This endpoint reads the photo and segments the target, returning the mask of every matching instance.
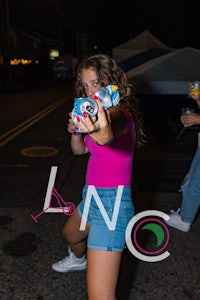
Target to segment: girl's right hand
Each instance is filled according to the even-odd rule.
[[[71,135],[72,134],[76,133],[77,126],[75,125],[73,119],[71,117],[71,111],[69,114],[70,117],[68,121],[68,131]]]

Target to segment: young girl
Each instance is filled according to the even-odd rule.
[[[88,298],[91,300],[112,300],[116,299],[116,289],[122,253],[125,247],[125,234],[126,228],[129,222],[134,215],[134,208],[131,191],[132,165],[134,157],[135,147],[141,145],[143,141],[143,134],[140,114],[137,108],[137,100],[133,95],[132,86],[128,84],[127,77],[112,58],[106,55],[97,54],[82,61],[78,67],[77,74],[77,79],[75,85],[76,97],[88,97],[95,98],[98,106],[97,120],[93,122],[87,113],[83,113],[83,118],[77,117],[78,126],[82,133],[75,132],[76,126],[70,116],[68,126],[68,130],[71,135],[71,146],[72,150],[75,155],[81,155],[90,152],[86,174],[86,180],[82,195],[82,200],[77,207],[76,213],[71,216],[66,223],[63,230],[63,234],[69,246],[69,255],[62,260],[52,265],[53,269],[59,272],[67,272],[71,270],[83,270],[87,268],[87,280]],[[91,186],[95,187],[102,204],[110,220],[112,219],[114,212],[116,197],[119,185],[123,187],[119,209],[114,230],[108,227],[96,201],[92,198],[84,230],[80,230],[81,221],[83,216],[87,191]],[[105,110],[100,100],[93,96],[98,89],[109,85],[115,85],[119,87],[120,99],[118,105]]]

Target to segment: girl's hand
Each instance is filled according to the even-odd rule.
[[[68,131],[71,135],[72,134],[76,133],[76,129],[78,128],[74,123],[74,122],[71,117],[71,111],[69,114],[70,117],[68,123]]]
[[[99,131],[100,128],[99,127],[98,122],[94,122],[90,119],[89,115],[85,112],[83,112],[83,118],[81,118],[78,116],[76,116],[78,124],[78,128],[81,129],[82,132],[85,133],[91,134],[95,132]]]
[[[107,143],[112,139],[113,135],[110,125],[109,114],[109,112],[104,110],[103,106],[100,100],[95,98],[96,101],[98,106],[97,121],[93,123],[87,113],[83,113],[83,120],[79,117],[77,117],[78,125],[78,127],[85,133],[86,133],[90,134],[95,141],[99,144],[103,145]]]
[[[96,101],[98,106],[97,119],[96,123],[95,121],[94,123],[86,112],[83,112],[83,118],[81,118],[78,116],[77,115],[78,126],[84,133],[93,134],[91,133],[97,132],[105,125],[103,124],[108,124],[106,113],[101,103],[98,99],[95,98]]]

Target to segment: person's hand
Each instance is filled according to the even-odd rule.
[[[185,127],[196,125],[200,125],[200,114],[194,113],[187,115],[182,115],[181,117],[181,121]]]
[[[83,112],[83,119],[79,117],[77,117],[78,125],[79,128],[85,133],[92,135],[92,137],[98,144],[102,144],[103,145],[107,143],[111,140],[113,136],[112,131],[110,125],[109,116],[109,112],[104,109],[102,104],[100,100],[95,98],[96,103],[97,101],[98,108],[97,117],[97,121],[95,122],[92,121],[87,113]]]
[[[200,93],[198,96],[197,94],[193,94],[193,90],[192,85],[191,83],[189,86],[189,95],[197,104],[200,109]]]
[[[75,124],[72,118],[71,117],[71,111],[69,114],[70,117],[68,121],[68,131],[71,135],[72,134],[76,133],[76,131],[78,128]]]
[[[93,133],[99,131],[99,129],[100,129],[97,121],[95,122],[94,123],[86,112],[83,112],[83,118],[81,118],[81,117],[77,115],[76,117],[78,124],[78,128],[84,133],[92,134]]]
[[[100,101],[96,98],[95,97],[95,101],[96,101],[98,106],[97,117],[97,121],[93,122],[89,116],[86,112],[83,112],[83,118],[81,118],[78,116],[77,115],[78,128],[79,128],[85,133],[91,134],[95,132],[97,132],[102,128],[108,124],[107,116],[105,111]]]

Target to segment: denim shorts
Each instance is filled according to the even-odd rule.
[[[87,222],[90,226],[90,228],[87,243],[87,247],[93,249],[109,251],[118,251],[122,252],[125,247],[125,233],[127,225],[134,215],[135,211],[132,199],[131,187],[111,188],[96,188],[93,186],[85,186],[82,193],[83,200],[79,203],[78,208],[78,212],[82,218],[82,221]]]

